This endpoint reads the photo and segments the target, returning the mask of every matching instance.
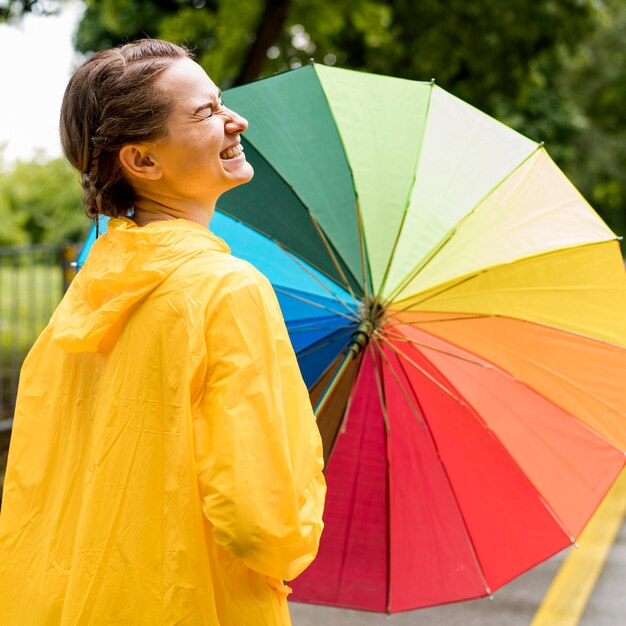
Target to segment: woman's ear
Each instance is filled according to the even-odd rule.
[[[151,151],[144,144],[129,144],[122,147],[119,151],[118,155],[121,163],[127,174],[133,177],[151,180],[158,180],[162,175],[162,169]]]

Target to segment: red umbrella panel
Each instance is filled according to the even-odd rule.
[[[362,353],[359,370],[327,470],[329,489],[322,546],[314,564],[294,582],[295,599],[375,611],[394,612],[487,595],[520,573],[571,544],[624,465],[624,453],[516,376],[474,353],[439,338],[432,332],[460,326],[441,318],[437,321],[425,325],[397,324],[384,328]],[[570,360],[574,372],[592,345],[580,338],[577,346],[558,356],[557,360]],[[525,341],[516,321],[503,319],[496,324]],[[467,316],[464,322],[470,330],[489,320]],[[625,367],[623,349],[613,348],[613,356]],[[578,371],[578,383],[586,376]]]

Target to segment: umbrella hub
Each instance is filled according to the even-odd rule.
[[[374,296],[365,298],[360,308],[359,315],[360,324],[353,334],[347,349],[355,359],[361,351],[366,347],[372,337],[380,328],[384,319],[385,309],[379,299]]]

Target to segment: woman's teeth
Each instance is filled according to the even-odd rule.
[[[220,158],[223,159],[228,160],[240,155],[243,151],[242,146],[238,145],[225,150],[220,154]]]

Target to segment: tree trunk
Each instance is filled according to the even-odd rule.
[[[243,85],[256,79],[260,74],[265,63],[267,50],[277,39],[280,34],[286,20],[291,0],[265,0],[264,10],[257,29],[255,40],[251,45],[247,56],[238,77],[234,81],[233,86]]]

